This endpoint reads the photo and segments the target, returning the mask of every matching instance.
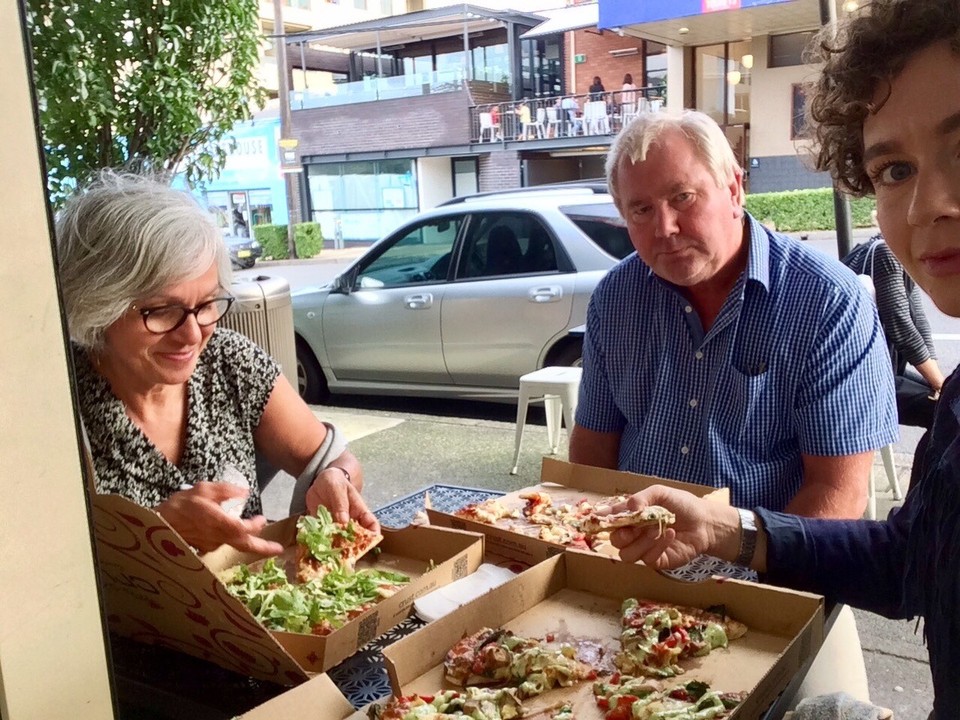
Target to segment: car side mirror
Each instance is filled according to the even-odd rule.
[[[351,294],[355,284],[356,276],[356,269],[351,269],[346,272],[336,277],[333,284],[334,290],[339,293],[346,295]]]

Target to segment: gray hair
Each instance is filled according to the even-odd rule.
[[[730,145],[722,130],[712,118],[700,111],[684,110],[680,113],[665,111],[639,114],[617,135],[609,149],[605,165],[607,183],[615,204],[621,211],[618,181],[618,169],[624,158],[636,163],[644,161],[651,145],[655,145],[665,131],[674,129],[684,134],[693,144],[697,152],[720,187],[725,186],[740,169]],[[743,189],[739,200],[743,202]]]
[[[227,290],[230,286],[232,271],[226,245],[211,215],[189,194],[151,177],[103,170],[91,184],[79,191],[67,202],[56,222],[57,256],[61,286],[71,338],[82,347],[96,350],[102,346],[105,330],[125,314],[136,301],[161,292],[166,286],[200,277],[213,263],[217,265],[220,285]]]

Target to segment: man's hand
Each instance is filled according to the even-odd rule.
[[[259,535],[267,521],[262,515],[249,519],[240,519],[232,516],[223,510],[221,503],[228,500],[246,498],[250,491],[226,483],[216,482],[200,482],[192,488],[176,492],[155,509],[187,543],[202,553],[213,550],[223,544],[227,544],[241,551],[254,553],[263,556],[274,556],[283,552],[283,545],[262,539]]]
[[[380,527],[375,515],[370,511],[357,488],[348,481],[345,473],[336,467],[329,467],[317,474],[313,483],[306,493],[307,512],[314,515],[319,505],[324,505],[330,512],[334,520],[339,523],[345,523],[354,518],[360,525],[373,532],[380,533]]]
[[[735,508],[702,499],[687,492],[662,486],[653,486],[631,496],[623,503],[610,508],[612,512],[643,509],[652,505],[661,505],[676,515],[675,523],[660,532],[658,527],[634,528],[620,528],[611,533],[610,542],[620,550],[620,557],[627,562],[642,560],[645,564],[658,569],[672,569],[686,564],[704,552],[732,561],[738,555],[740,528],[739,516]]]

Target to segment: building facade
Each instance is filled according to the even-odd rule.
[[[318,221],[335,246],[376,240],[418,212],[455,196],[476,192],[602,176],[605,155],[614,136],[636,111],[696,107],[720,123],[746,172],[747,191],[758,192],[829,186],[829,177],[812,171],[805,158],[803,125],[804,85],[817,71],[804,62],[803,49],[820,26],[822,10],[845,11],[835,0],[604,0],[567,5],[547,0],[533,13],[495,7],[458,3],[379,2],[366,13],[384,13],[376,19],[348,20],[349,14],[295,33],[285,21],[289,114],[279,132],[288,148],[280,164],[295,177],[291,207],[294,219]],[[250,177],[242,183],[221,183],[213,192],[233,191],[252,208]],[[275,196],[270,217],[283,218]],[[604,92],[591,90],[599,76]],[[223,194],[212,197],[223,208]]]

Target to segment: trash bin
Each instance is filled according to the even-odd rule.
[[[225,317],[221,319],[220,324],[248,336],[271,355],[280,365],[283,373],[295,389],[297,388],[297,372],[291,296],[289,283],[283,278],[262,276],[236,279],[231,286],[231,293],[237,300]]]

